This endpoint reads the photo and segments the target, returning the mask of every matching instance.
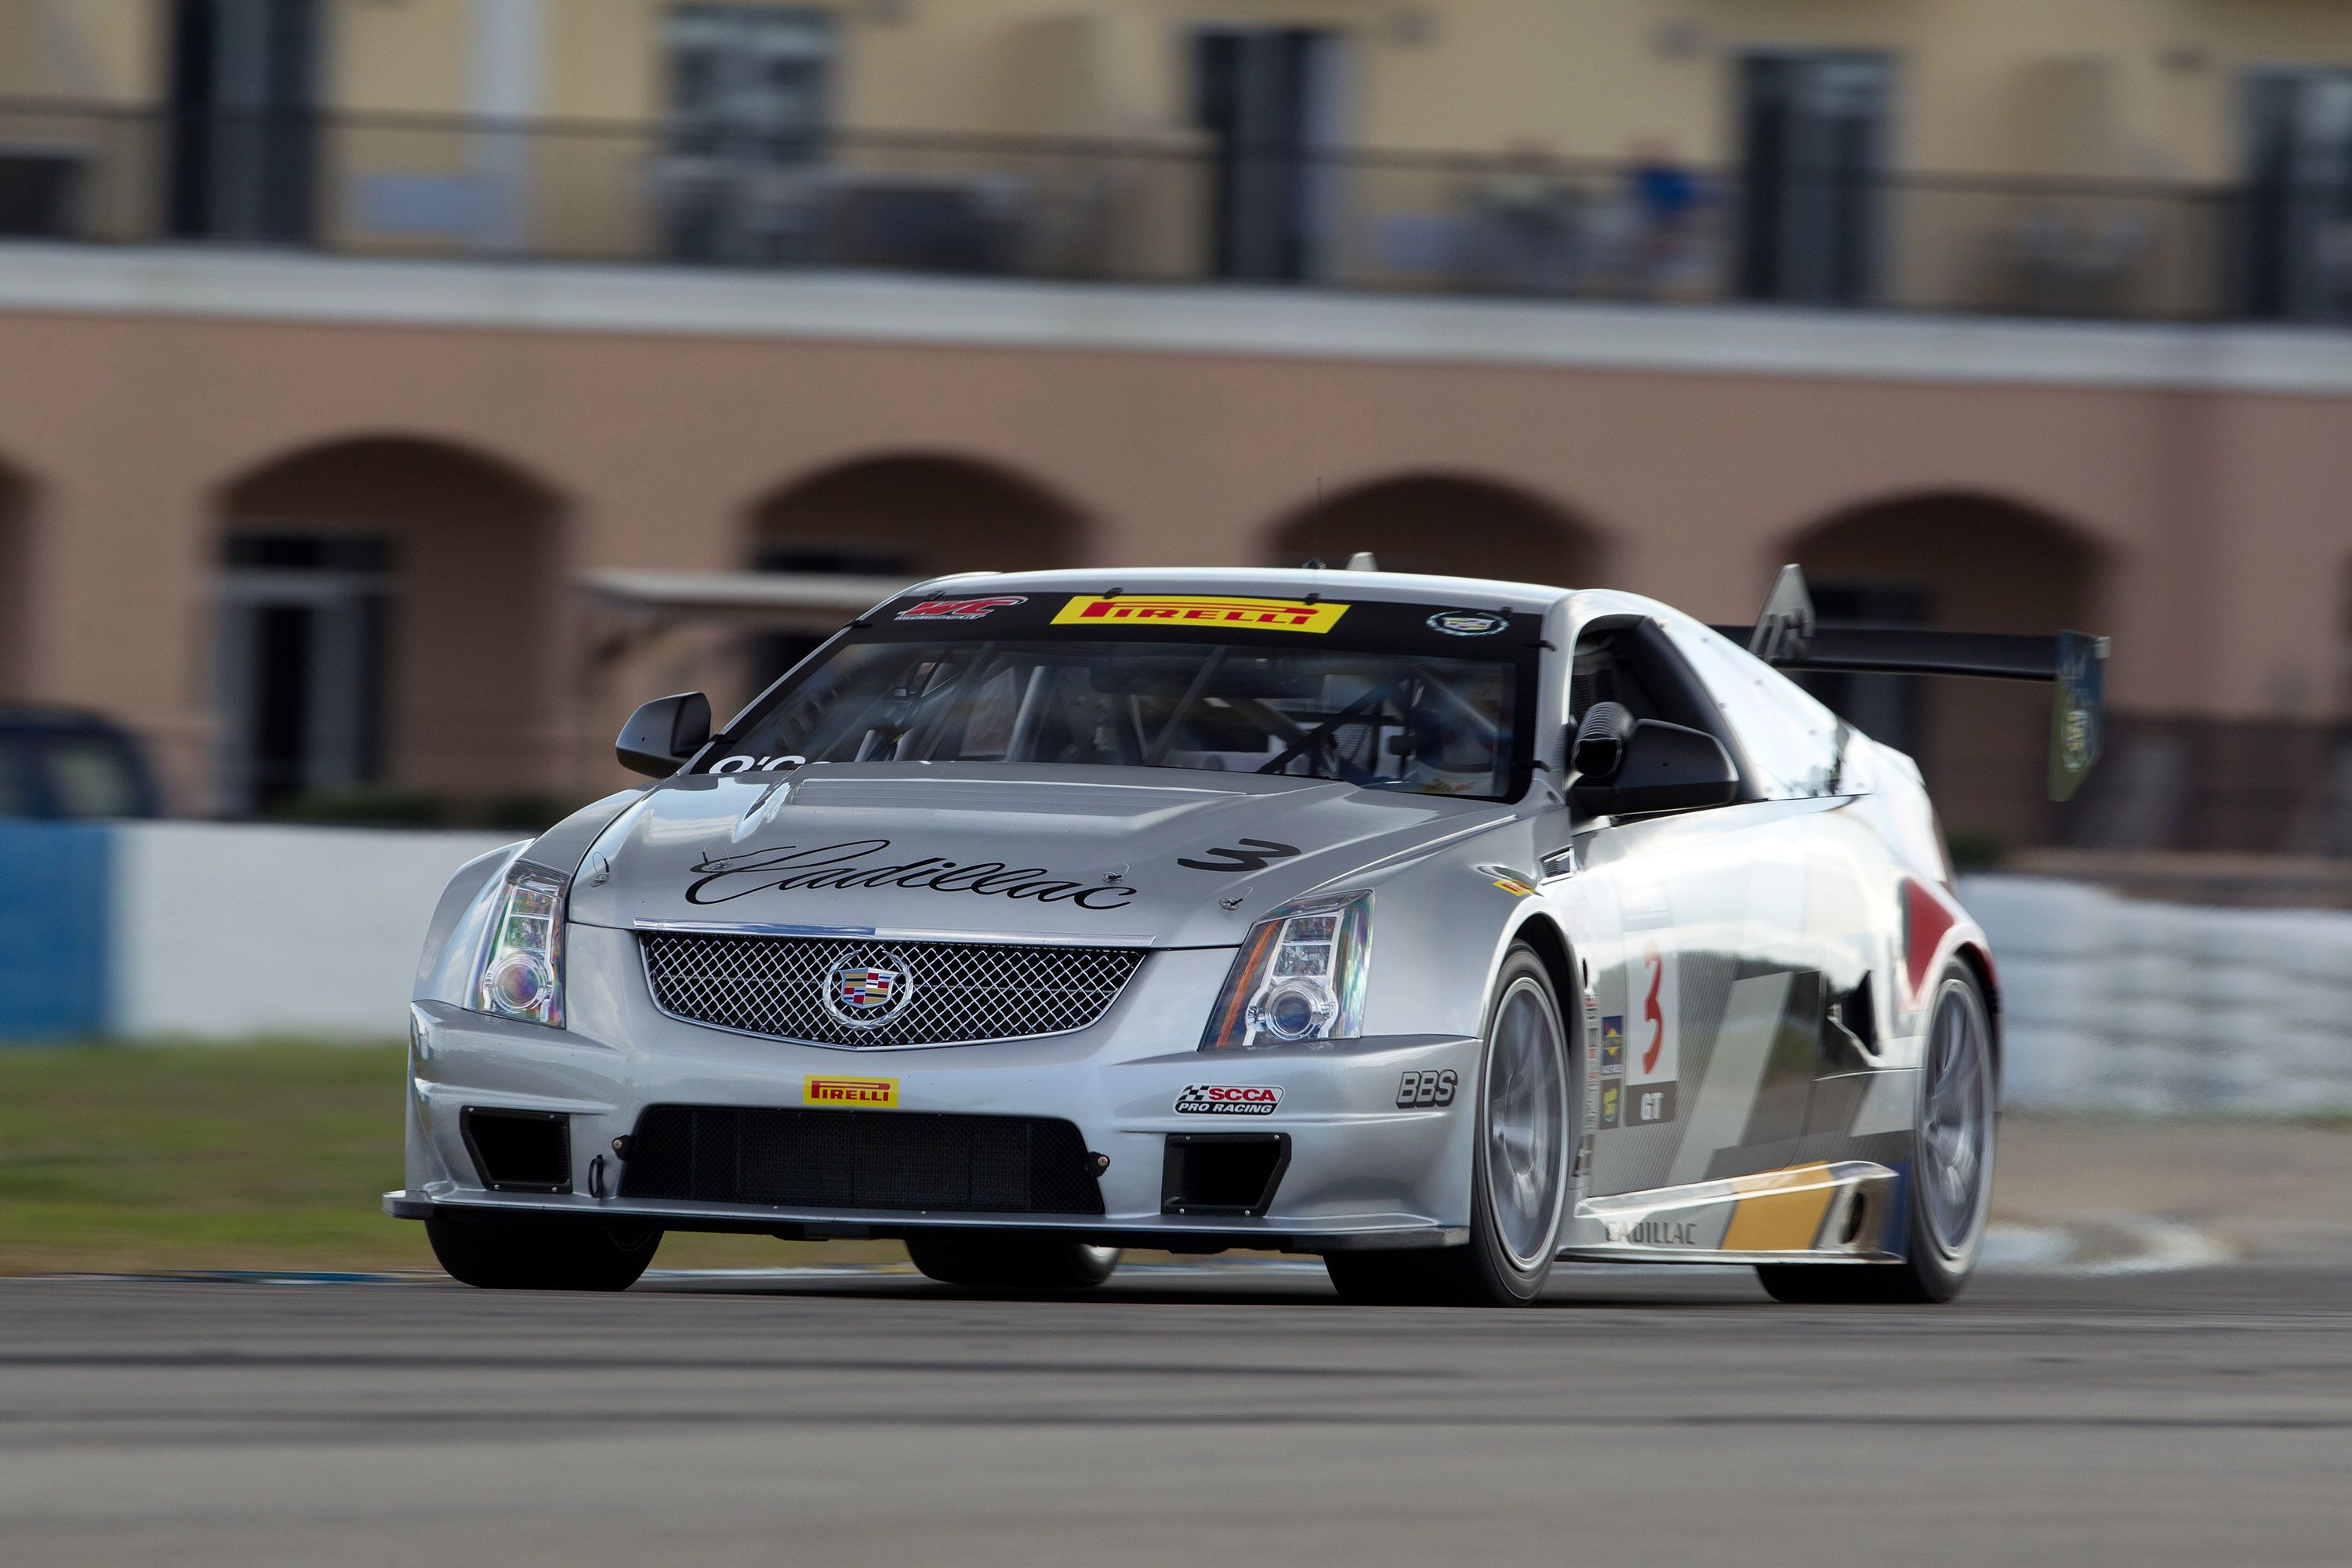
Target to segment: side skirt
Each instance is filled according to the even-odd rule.
[[[1580,1201],[1565,1231],[1558,1258],[1572,1261],[1735,1264],[1780,1261],[1872,1263],[1899,1261],[1901,1177],[1896,1169],[1864,1160],[1808,1164],[1749,1175]]]

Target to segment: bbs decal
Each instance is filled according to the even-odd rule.
[[[1458,1074],[1453,1069],[1423,1069],[1403,1071],[1397,1092],[1396,1105],[1401,1108],[1443,1107],[1453,1104],[1458,1082]]]

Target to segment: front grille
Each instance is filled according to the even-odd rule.
[[[1053,1119],[938,1113],[656,1106],[642,1112],[630,1142],[620,1187],[622,1197],[735,1203],[803,1208],[1102,1215],[1104,1208],[1090,1157],[1074,1123]]]
[[[648,979],[656,1006],[676,1018],[747,1033],[828,1045],[863,1047],[951,1044],[1053,1035],[1086,1027],[1101,1017],[1139,967],[1144,953],[1137,949],[647,931],[641,935]],[[897,1007],[868,1008],[872,1021],[848,1022],[825,1001],[845,965],[898,975],[905,992]]]

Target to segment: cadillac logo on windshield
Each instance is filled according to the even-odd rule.
[[[834,966],[821,984],[821,999],[828,1013],[844,1025],[859,1029],[878,1027],[894,1021],[905,1009],[912,995],[911,976],[897,953],[858,953],[850,954]]]

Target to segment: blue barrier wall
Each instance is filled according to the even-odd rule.
[[[0,821],[0,1043],[100,1033],[109,1019],[112,828],[93,826]]]

